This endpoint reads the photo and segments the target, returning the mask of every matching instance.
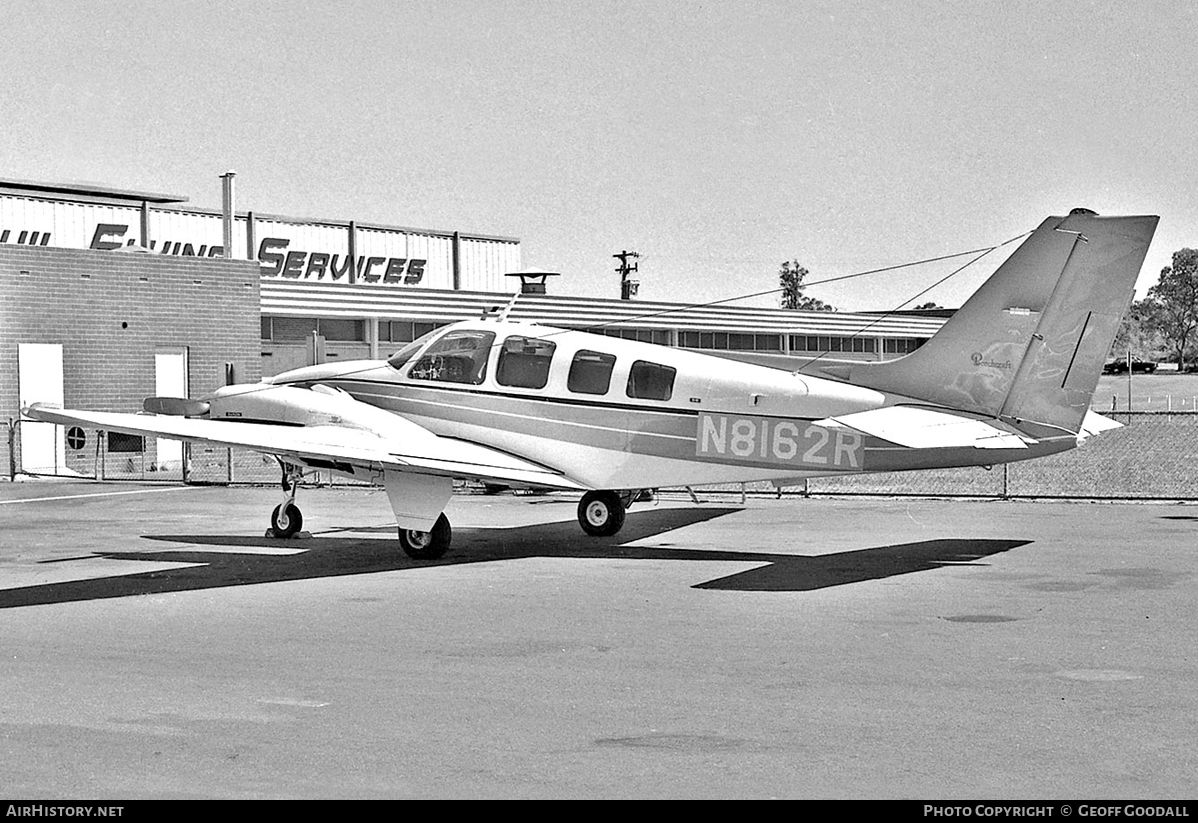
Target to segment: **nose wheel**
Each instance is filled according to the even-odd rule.
[[[284,493],[284,501],[273,509],[271,516],[270,527],[267,532],[269,536],[281,539],[293,537],[300,532],[303,522],[302,514],[298,506],[294,502],[299,482],[302,477],[302,471],[299,467],[280,461],[283,473],[282,480],[282,486]]]
[[[578,520],[583,530],[589,535],[603,537],[615,535],[624,525],[627,506],[622,496],[618,492],[607,490],[586,492],[578,506]]]
[[[270,529],[272,537],[281,538],[291,538],[301,530],[303,521],[300,509],[293,503],[288,502],[277,506],[272,511]]]

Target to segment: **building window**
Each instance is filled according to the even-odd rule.
[[[276,317],[272,319],[272,340],[279,341],[294,341],[308,339],[317,329],[317,320],[313,318]]]
[[[504,341],[500,350],[496,371],[496,382],[502,385],[520,388],[537,389],[544,388],[548,381],[549,371],[556,345],[550,341],[518,336],[510,336]]]
[[[364,321],[360,320],[340,319],[329,319],[323,318],[318,321],[318,333],[330,341],[346,341],[361,342],[365,340]]]
[[[570,392],[599,395],[606,394],[610,386],[610,381],[616,358],[609,354],[587,350],[579,350],[571,363],[568,379],[567,387]]]
[[[292,342],[310,339],[314,332],[322,336],[327,340],[336,341],[365,342],[365,320],[326,318],[261,317],[261,340],[268,341]]]
[[[606,327],[592,331],[608,336],[660,345],[670,345],[671,337],[669,330],[634,329],[626,328]]]
[[[401,321],[391,321],[384,323],[380,323],[380,339],[385,339],[390,342],[401,343],[405,343],[410,342],[417,338],[413,334],[412,323]]]
[[[446,324],[443,323],[401,321],[380,322],[380,339],[385,339],[391,342],[404,343],[410,342]]]
[[[790,335],[790,352],[814,352],[818,353],[839,352],[872,353],[877,352],[877,339],[868,337],[838,336]]]
[[[144,436],[115,432],[107,432],[107,450],[111,453],[141,453],[145,451],[145,440]]]
[[[907,354],[912,352],[921,347],[926,341],[926,339],[918,338],[891,338],[884,340],[884,352],[890,354]]]
[[[672,395],[672,390],[676,373],[674,368],[645,361],[636,361],[630,371],[627,387],[627,395],[632,398],[660,400],[669,400]]]
[[[408,375],[410,379],[477,385],[483,381],[491,347],[496,335],[491,332],[462,330],[448,332],[430,347],[411,368]]]

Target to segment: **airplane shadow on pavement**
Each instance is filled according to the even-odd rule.
[[[693,588],[735,591],[804,592],[956,565],[975,564],[980,559],[1028,544],[1027,540],[937,539],[815,556],[746,551],[629,544],[742,510],[731,508],[704,507],[630,512],[621,534],[611,538],[591,538],[583,534],[574,520],[510,528],[463,528],[455,531],[453,548],[439,561],[414,561],[400,550],[393,526],[355,528],[347,531],[385,534],[385,538],[322,535],[292,540],[230,535],[146,535],[142,539],[192,545],[155,551],[115,551],[89,554],[73,560],[103,559],[192,564],[187,566],[0,590],[0,609],[266,583],[334,577],[535,557],[738,562],[759,564],[755,568],[699,584]],[[254,552],[263,548],[297,550],[285,554]]]

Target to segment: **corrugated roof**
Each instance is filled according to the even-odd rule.
[[[508,315],[509,319],[568,327],[614,326],[627,328],[830,335],[851,335],[866,331],[872,336],[929,338],[945,323],[942,318],[891,316],[864,313],[814,312],[727,306],[709,306],[564,296],[521,295]],[[422,319],[447,321],[476,318],[506,306],[514,295],[507,293],[452,291],[406,288],[383,288],[366,284],[314,283],[265,279],[261,281],[262,314],[274,316],[372,317],[383,319]]]
[[[26,194],[35,194],[39,193],[83,197],[98,197],[113,200],[121,200],[139,203],[143,202],[160,203],[178,203],[187,202],[189,198],[181,196],[115,188],[94,183],[83,182],[52,183],[0,177],[0,190],[9,190],[13,193]]]

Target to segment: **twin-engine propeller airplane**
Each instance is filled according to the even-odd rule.
[[[257,384],[227,386],[202,399],[148,398],[144,414],[71,411],[35,404],[25,412],[36,420],[251,449],[276,456],[283,468],[284,501],[272,513],[271,534],[289,538],[302,526],[294,495],[306,470],[324,469],[382,482],[392,505],[403,549],[413,558],[434,559],[449,549],[452,529],[444,513],[456,477],[509,486],[584,491],[577,515],[584,532],[600,536],[618,533],[637,491],[649,488],[965,466],[984,466],[1044,456],[1073,448],[1089,435],[1120,425],[1089,411],[1091,397],[1159,219],[1154,216],[1105,217],[1077,208],[1067,216],[1047,218],[928,342],[911,354],[888,362],[815,363],[822,376],[793,373],[673,348],[530,324],[484,319],[445,326],[407,345],[388,360],[316,365],[286,372]]]

